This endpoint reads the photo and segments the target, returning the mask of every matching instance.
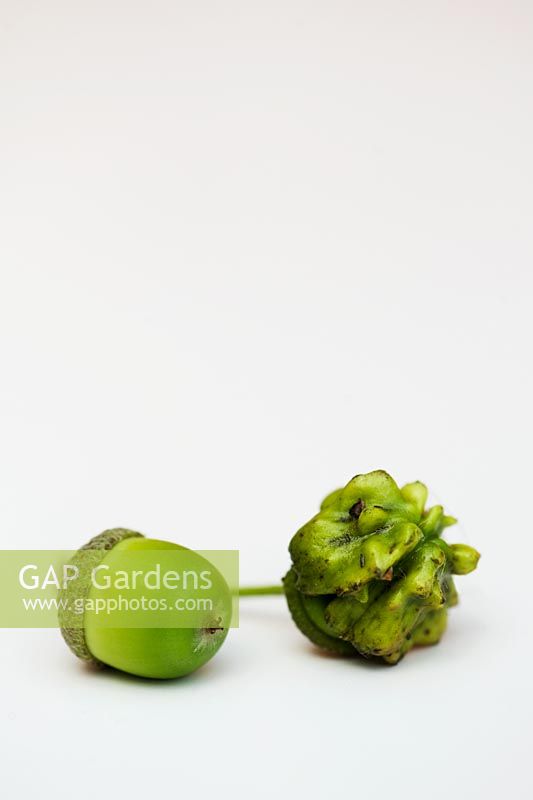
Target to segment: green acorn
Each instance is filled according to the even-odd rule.
[[[92,539],[78,551],[70,563],[79,568],[80,579],[67,585],[59,594],[59,622],[62,635],[72,652],[83,661],[100,666],[106,665],[137,676],[160,679],[181,677],[194,671],[211,659],[219,649],[227,636],[228,628],[221,625],[219,617],[206,618],[206,626],[197,628],[187,627],[113,627],[109,624],[102,625],[98,614],[93,610],[85,610],[81,618],[73,609],[75,601],[89,601],[94,590],[91,580],[92,570],[103,567],[115,573],[120,570],[127,572],[131,565],[131,555],[149,554],[153,551],[174,551],[187,549],[173,543],[146,538],[138,532],[120,528],[107,530]],[[205,559],[195,555],[203,565],[207,566],[217,582],[220,597],[226,613],[231,605],[229,591],[220,573]],[[107,600],[117,599],[122,592],[112,586],[105,594]]]
[[[452,574],[466,574],[476,568],[480,554],[468,545],[448,545],[441,537],[444,530],[457,521],[437,505],[426,510],[427,488],[419,481],[400,488],[386,471],[380,470],[356,476],[343,488],[332,493],[325,498],[318,513],[293,536],[289,548],[293,566],[284,579],[284,590],[293,619],[302,632],[318,646],[345,655],[361,654],[395,665],[413,646],[437,644],[446,629],[447,609],[458,602]]]

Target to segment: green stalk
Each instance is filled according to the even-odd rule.
[[[277,595],[284,594],[284,589],[283,585],[270,585],[272,586],[248,587],[243,587],[239,589],[239,596],[248,596],[271,595]]]

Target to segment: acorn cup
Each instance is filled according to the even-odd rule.
[[[118,528],[105,531],[92,539],[78,551],[70,562],[79,569],[79,580],[68,583],[59,593],[59,622],[62,635],[72,652],[80,659],[96,666],[109,666],[133,675],[148,678],[167,679],[185,676],[202,666],[216,654],[227,636],[231,607],[230,593],[224,578],[207,560],[179,545],[168,542],[146,538],[140,533],[126,529]],[[170,558],[178,551],[185,551],[195,564],[207,567],[214,580],[222,613],[210,612],[205,615],[205,624],[200,627],[123,627],[124,616],[116,616],[117,626],[113,627],[113,615],[103,625],[101,616],[88,604],[95,592],[92,570],[109,570],[113,575],[122,570],[126,573],[131,570],[132,558],[148,558],[159,551],[162,558]],[[104,594],[106,600],[117,601],[122,590],[110,586]],[[82,614],[74,610],[78,602],[83,602],[86,608]],[[143,593],[141,589],[129,592],[129,599]]]
[[[468,545],[449,545],[441,537],[444,530],[457,522],[437,505],[426,510],[427,488],[420,482],[410,483],[400,489],[390,475],[380,470],[354,477],[344,488],[334,491],[325,498],[318,513],[293,536],[289,548],[293,565],[283,580],[286,599],[294,621],[304,635],[319,647],[344,655],[361,655],[395,665],[413,646],[438,644],[446,628],[447,609],[458,602],[452,574],[467,574],[476,568],[480,554]]]

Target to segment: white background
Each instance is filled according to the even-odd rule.
[[[462,599],[441,646],[413,653],[393,669],[319,656],[292,625],[282,598],[248,600],[241,605],[241,624],[209,666],[181,682],[157,683],[86,670],[69,654],[56,631],[0,631],[2,792],[11,797],[183,797],[430,798],[531,796],[529,728],[531,716],[531,358],[533,127],[533,7],[528,2],[362,2],[274,0],[92,0],[0,1],[1,332],[0,547],[73,549],[106,527],[127,526],[194,547],[240,549],[243,582],[275,582],[288,567],[287,541],[327,492],[358,472],[383,467],[401,482],[422,478],[462,524],[452,537],[473,544],[484,554],[477,572],[458,581]]]

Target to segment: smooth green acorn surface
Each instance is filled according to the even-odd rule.
[[[361,655],[380,659],[390,664],[396,663],[415,645],[437,644],[444,632],[447,622],[447,609],[457,603],[457,594],[451,574],[465,575],[477,566],[480,554],[468,545],[446,543],[442,538],[443,531],[457,521],[445,513],[441,505],[425,508],[428,493],[424,483],[414,482],[400,488],[387,472],[379,470],[354,477],[344,488],[334,491],[325,498],[318,513],[293,536],[289,548],[293,566],[284,579],[285,594],[293,619],[304,634],[316,645],[343,655]]]
[[[72,651],[82,660],[99,665],[106,665],[137,676],[158,679],[170,679],[184,676],[198,669],[214,656],[225,640],[229,629],[217,626],[202,628],[134,628],[101,626],[96,611],[86,610],[83,616],[83,628],[69,628],[68,619],[60,614],[60,623],[63,636]],[[111,572],[128,568],[128,554],[145,551],[170,550],[185,550],[179,545],[164,541],[146,538],[142,534],[125,529],[111,529],[92,539],[77,553],[85,555],[88,550],[95,564],[105,564]],[[111,586],[103,593],[106,599],[118,598],[121,590]],[[223,582],[223,579],[213,566],[203,559],[212,572]],[[95,589],[88,585],[86,597],[90,599]],[[68,596],[68,589],[62,595]]]

